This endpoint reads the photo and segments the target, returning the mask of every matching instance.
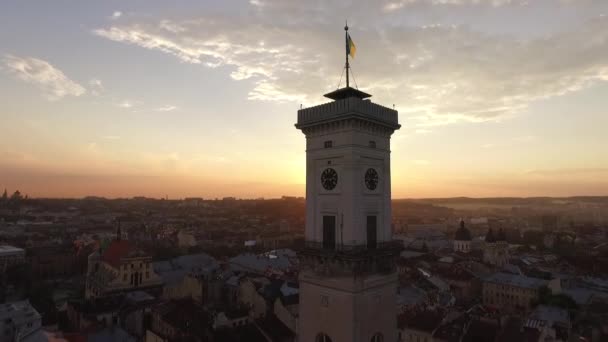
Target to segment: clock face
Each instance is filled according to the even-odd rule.
[[[376,170],[372,168],[368,168],[365,174],[365,181],[366,187],[370,190],[374,190],[377,188],[378,182],[378,174]]]
[[[321,177],[321,182],[324,189],[328,190],[332,190],[336,187],[338,180],[338,175],[336,171],[332,168],[327,168],[322,172]]]

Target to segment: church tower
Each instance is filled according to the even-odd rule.
[[[303,132],[306,138],[306,208],[305,247],[300,252],[300,311],[299,342],[351,342],[379,342],[396,340],[396,298],[397,276],[394,262],[400,251],[400,245],[392,241],[391,214],[390,138],[394,131],[400,128],[397,111],[371,102],[370,95],[349,86],[347,77],[347,86],[325,95],[331,102],[298,111],[298,120],[295,126]],[[348,54],[354,54],[354,45],[346,31],[347,60],[346,71],[348,76]]]
[[[506,240],[506,236],[503,229],[501,228],[496,236],[491,228],[487,232],[485,240],[483,259],[485,263],[493,265],[499,268],[504,268],[509,262],[509,246]]]
[[[458,229],[455,234],[454,241],[454,251],[462,253],[471,253],[471,242],[472,240],[470,231],[465,227],[464,219],[461,219],[460,223],[460,227]]]

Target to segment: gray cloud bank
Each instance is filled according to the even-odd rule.
[[[249,94],[250,100],[291,101],[308,104],[323,102],[319,93],[336,87],[344,57],[343,35],[335,19],[339,13],[350,13],[356,22],[351,33],[359,52],[353,64],[358,85],[376,96],[376,102],[397,105],[399,110],[410,114],[420,126],[440,125],[461,120],[474,121],[496,120],[518,113],[535,101],[574,92],[608,79],[608,17],[598,15],[584,19],[580,25],[548,35],[525,37],[485,32],[468,26],[443,24],[413,25],[400,13],[412,6],[426,6],[428,12],[440,6],[469,6],[473,10],[480,6],[501,10],[507,6],[525,7],[525,2],[504,0],[411,0],[372,2],[359,6],[343,1],[334,2],[330,5],[323,1],[296,2],[273,0],[250,0],[250,15],[145,19],[126,22],[110,22],[107,27],[95,29],[94,34],[104,38],[173,55],[182,62],[200,64],[207,67],[230,66],[233,70],[230,76],[236,80],[252,79],[254,85]],[[554,6],[591,6],[595,1],[579,1],[553,1]]]

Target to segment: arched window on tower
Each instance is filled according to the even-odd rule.
[[[332,342],[331,338],[327,335],[323,333],[319,333],[316,337],[315,342]]]
[[[383,335],[381,333],[377,333],[373,335],[371,339],[371,342],[384,342]]]

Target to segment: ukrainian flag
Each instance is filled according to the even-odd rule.
[[[348,33],[347,36],[346,49],[347,55],[349,55],[353,58],[355,57],[356,51],[356,47],[352,39]]]

